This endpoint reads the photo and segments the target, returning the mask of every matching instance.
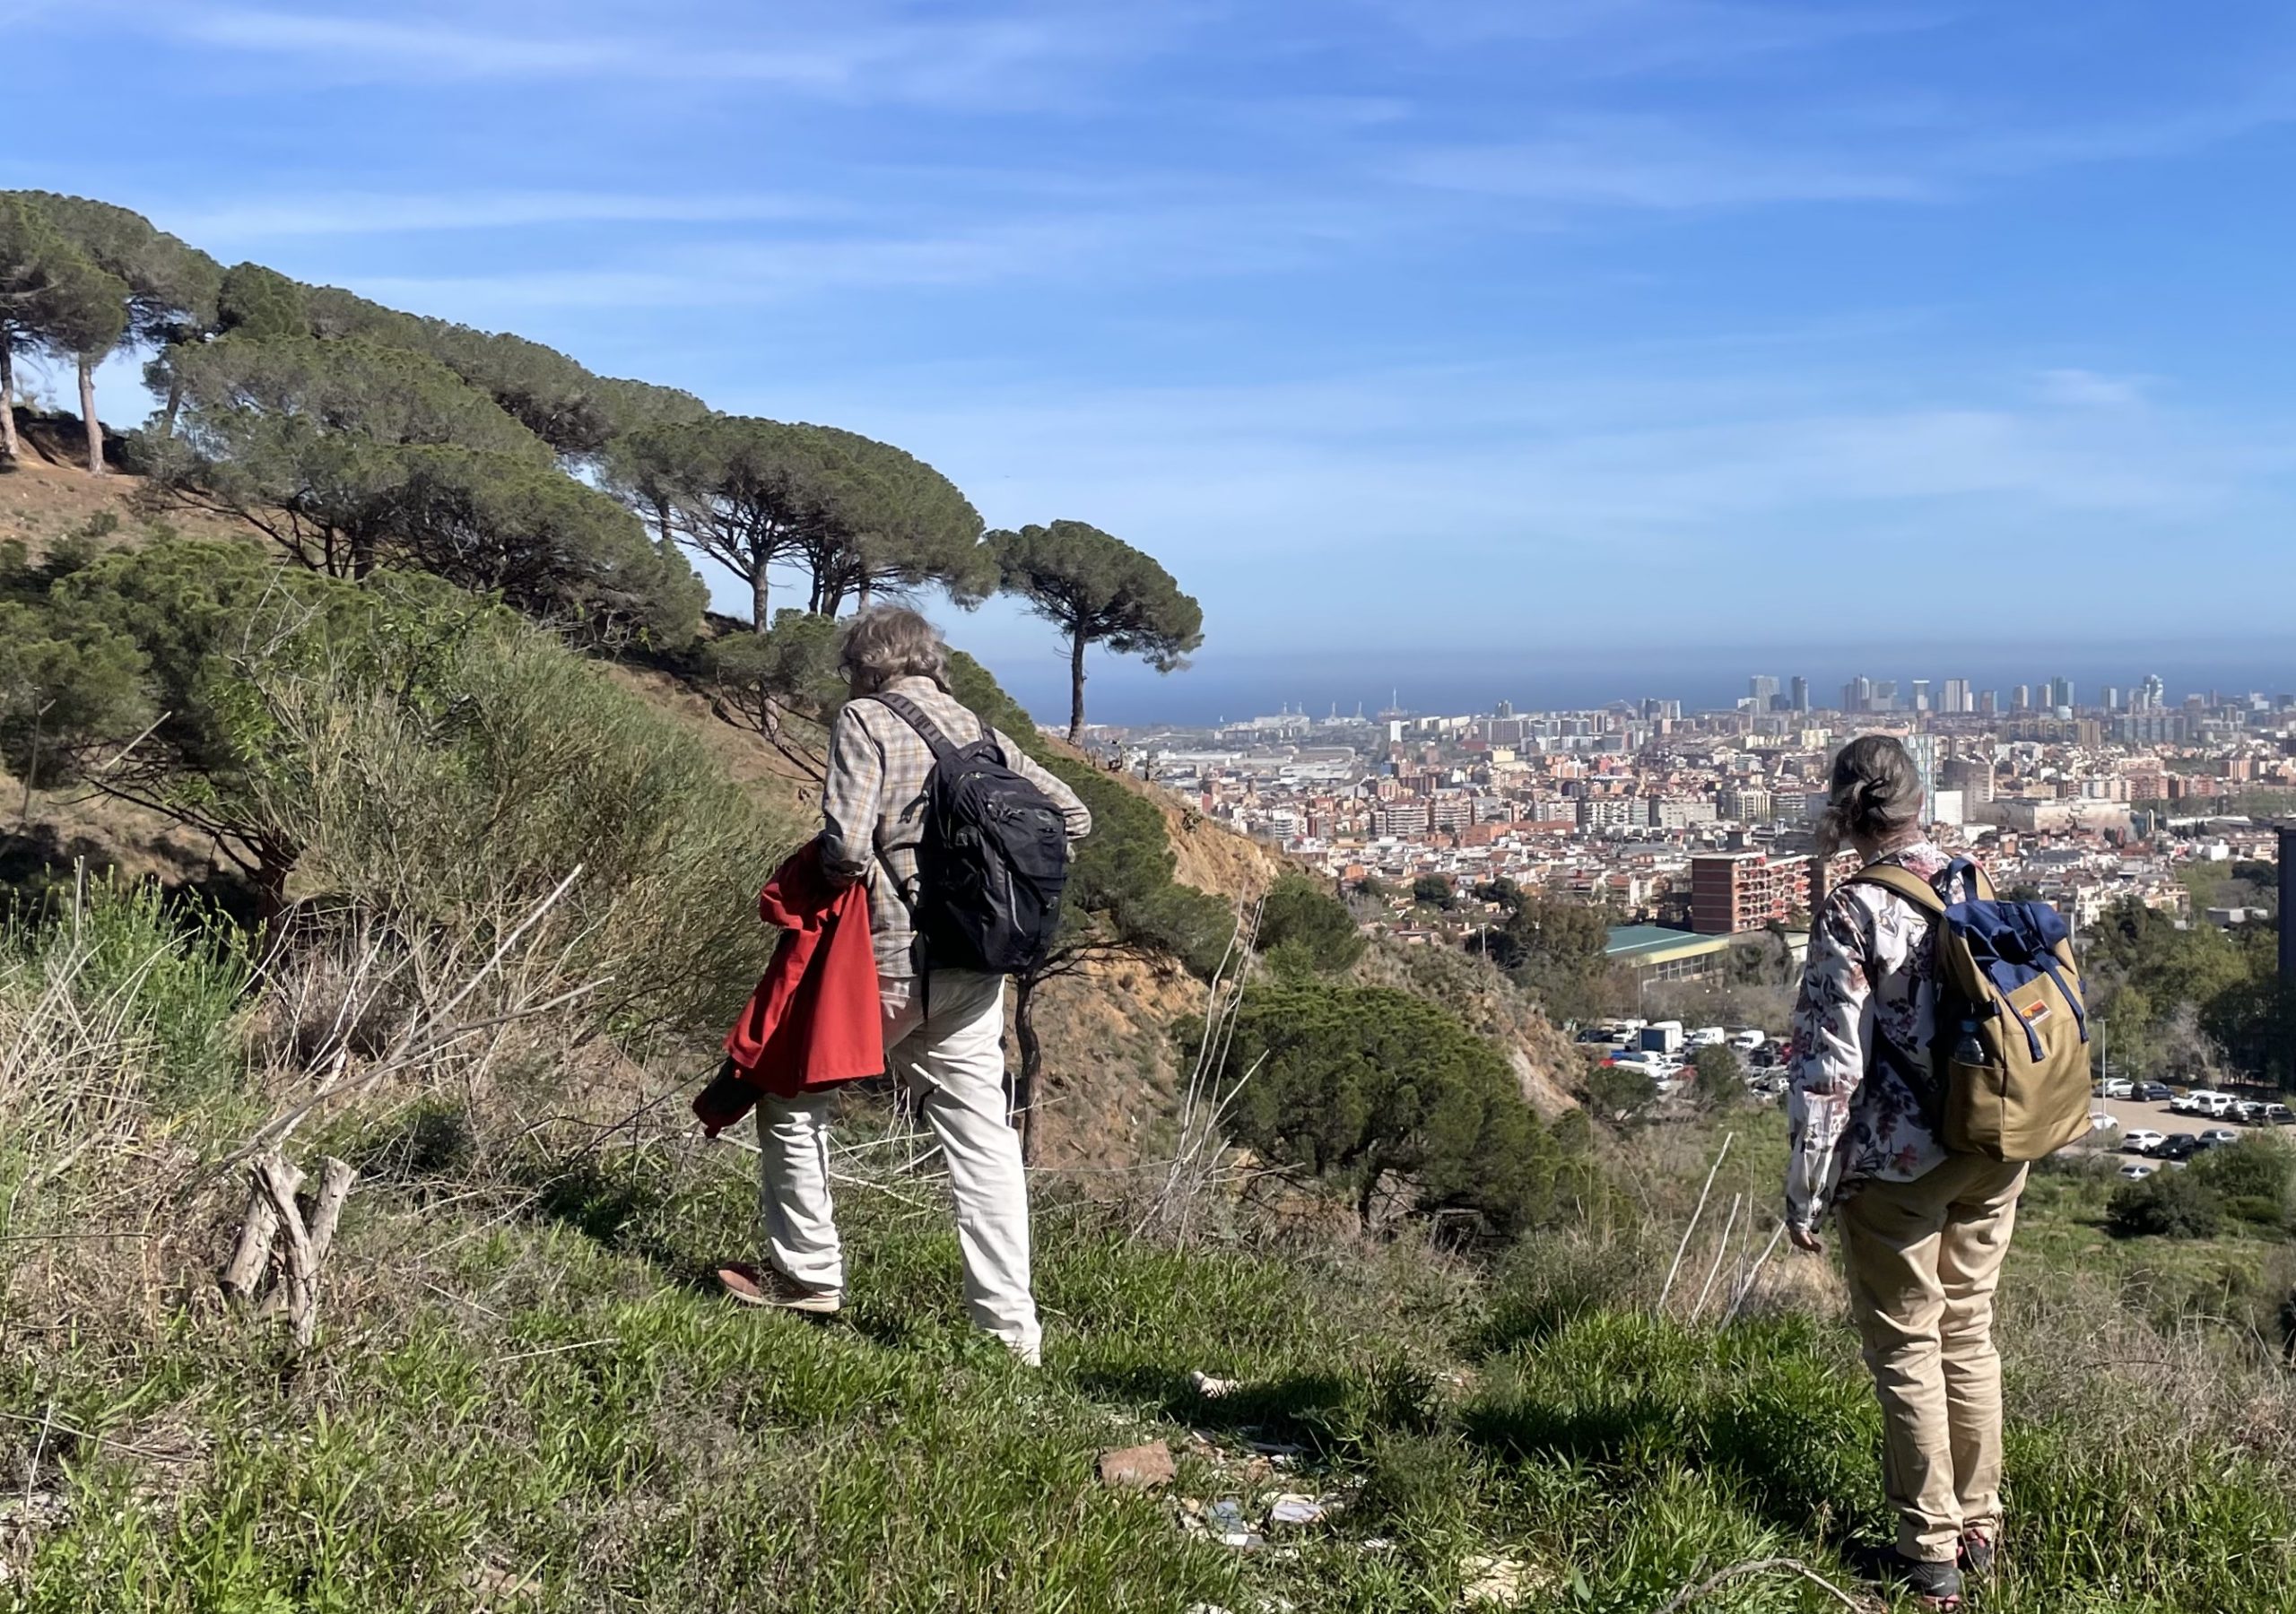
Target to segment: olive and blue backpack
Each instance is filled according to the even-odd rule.
[[[1941,1140],[1949,1150],[2013,1163],[2039,1159],[2085,1135],[2089,1129],[2091,1083],[2085,1006],[2066,922],[2048,903],[2002,901],[1986,874],[1968,859],[1958,859],[1933,884],[1901,866],[1878,863],[1858,872],[1850,881],[1877,886],[1911,901],[1933,918],[1936,998],[1935,1040],[1916,1090],[1929,1089]],[[1965,879],[1963,900],[1949,903],[1944,895],[1957,875]],[[1911,1063],[1906,1052],[1883,1045],[1883,1055]]]

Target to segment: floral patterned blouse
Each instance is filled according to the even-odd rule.
[[[1810,1228],[1828,1207],[1869,1179],[1905,1182],[1919,1178],[1944,1160],[1946,1153],[1926,1118],[1929,1106],[1894,1062],[1875,1056],[1877,1029],[1917,1071],[1926,1066],[1935,1017],[1930,915],[1882,887],[1844,882],[1829,895],[1811,936],[1805,968],[1791,1024],[1788,1100],[1791,1147],[1787,1182],[1787,1219]],[[1892,848],[1875,862],[1898,864],[1934,882],[1952,859],[1926,838]],[[1963,897],[1958,880],[1948,900]]]

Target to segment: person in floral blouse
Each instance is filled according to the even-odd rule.
[[[1830,1210],[1839,1226],[1850,1307],[1884,1414],[1884,1488],[1898,1517],[1897,1566],[1926,1608],[1960,1608],[1964,1569],[1989,1573],[2002,1530],[2000,1360],[1992,1339],[1993,1298],[2026,1168],[1945,1150],[1938,1132],[1942,1097],[1930,1072],[1936,999],[1930,915],[1879,886],[1845,882],[1829,895],[1815,920],[1791,1029],[1788,1101],[1791,1145],[1786,1187],[1787,1233],[1799,1250],[1822,1252],[1818,1225]],[[1820,837],[1824,854],[1852,846],[1864,863],[1893,863],[1935,883],[1952,861],[1921,833],[1919,776],[1903,745],[1885,735],[1855,739],[1835,758]],[[1943,892],[1949,903],[1965,898],[1959,877]]]

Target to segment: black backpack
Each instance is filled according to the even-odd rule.
[[[921,963],[997,974],[1023,974],[1044,962],[1053,941],[1070,856],[1064,812],[1039,788],[1010,768],[992,730],[963,747],[954,744],[920,707],[902,695],[884,693],[874,696],[930,745],[935,762],[926,779],[917,890],[904,893],[924,950]]]

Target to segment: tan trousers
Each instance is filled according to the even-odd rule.
[[[1868,1182],[1840,1205],[1839,1220],[1851,1309],[1884,1416],[1884,1489],[1899,1518],[1899,1552],[1915,1560],[1950,1561],[1967,1529],[1997,1532],[2001,1517],[2002,1422],[2001,1368],[1992,1335],[1995,1293],[2027,1169],[1974,1156],[1954,1156],[1913,1183]]]
[[[1002,1046],[1004,977],[944,968],[932,973],[928,1002],[914,979],[887,977],[881,984],[888,1066],[920,1100],[922,1115],[944,1150],[955,1208],[968,1308],[973,1322],[1033,1365],[1039,1357],[1040,1326],[1031,1288],[1031,1238],[1027,1187],[1018,1136],[1007,1120]],[[816,1289],[842,1292],[846,1273],[831,1199],[829,1126],[835,1094],[826,1090],[789,1098],[762,1097],[758,1106],[761,1217],[766,1258],[787,1275]]]

